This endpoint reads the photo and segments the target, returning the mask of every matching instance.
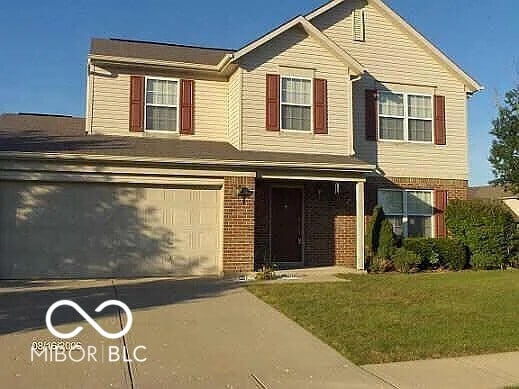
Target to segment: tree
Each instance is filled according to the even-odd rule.
[[[507,93],[504,101],[504,105],[500,106],[498,116],[493,122],[493,128],[491,133],[495,138],[492,144],[489,160],[493,167],[493,171],[496,178],[491,184],[499,185],[516,194],[519,194],[519,85]]]

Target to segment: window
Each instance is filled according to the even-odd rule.
[[[387,217],[392,224],[395,234],[407,237],[432,237],[433,206],[433,195],[432,191],[409,190],[379,190],[378,195],[378,203],[383,209]]]
[[[283,130],[311,131],[312,104],[312,80],[308,79],[289,77],[282,77],[281,86],[281,124]]]
[[[155,131],[166,131],[177,132],[178,114],[179,82],[176,80],[152,78],[146,78],[146,99],[145,116],[146,130]]]
[[[354,41],[358,41],[362,42],[365,41],[365,21],[364,10],[360,9],[355,9],[353,13],[353,35]]]
[[[379,98],[379,133],[380,139],[387,140],[425,142],[432,142],[433,138],[433,100],[431,95],[420,95],[400,93],[384,92],[378,92]]]

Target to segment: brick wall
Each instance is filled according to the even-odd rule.
[[[305,266],[331,266],[337,264],[354,266],[356,238],[355,233],[356,229],[355,218],[355,193],[353,184],[342,184],[339,196],[335,195],[332,183],[320,182],[284,182],[283,184],[303,185],[304,195],[304,252]],[[261,181],[256,184],[256,195],[255,254],[256,267],[260,266],[270,256],[269,241],[269,229],[270,187],[273,182]]]
[[[224,184],[224,220],[223,243],[223,268],[225,274],[234,273],[249,272],[253,271],[254,263],[254,236],[255,214],[255,194],[244,201],[236,195],[241,187],[246,187],[255,191],[255,179],[252,177],[225,177]]]
[[[333,184],[324,182],[304,182],[304,231],[305,239],[304,250],[305,266],[318,266],[341,265],[355,267],[356,255],[356,246],[355,185],[349,183],[341,184],[340,196],[335,196]],[[366,186],[366,215],[369,215],[376,204],[378,189],[395,189],[399,188],[412,189],[447,190],[449,199],[467,199],[468,182],[463,180],[422,179],[418,178],[390,178],[378,176],[368,178]],[[260,265],[269,254],[269,196],[271,183],[267,181],[259,181],[256,186],[256,201],[255,210],[256,216],[255,233],[255,260],[256,266]],[[291,184],[301,184],[301,182],[295,182]]]
[[[355,188],[353,184],[340,184],[339,194],[335,194],[335,186],[331,183],[307,182],[305,186],[305,262],[305,266],[323,266],[344,265],[353,266],[355,258],[356,235],[355,208]],[[321,193],[319,197],[319,188]]]

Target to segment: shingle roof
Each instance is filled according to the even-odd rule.
[[[188,63],[217,66],[226,55],[235,52],[229,49],[207,48],[164,43],[136,41],[130,40],[93,38],[91,41],[90,54],[144,59],[170,61]]]
[[[346,169],[353,166],[357,169],[368,170],[373,169],[370,164],[351,157],[345,156],[317,154],[285,153],[256,151],[239,151],[227,142],[188,140],[173,138],[97,135],[85,135],[84,130],[84,119],[59,116],[4,114],[0,116],[0,152],[16,152],[65,153],[87,155],[97,155],[172,159],[191,159],[213,161],[221,161],[282,163],[326,165],[342,166]]]
[[[78,136],[85,135],[85,122],[84,118],[75,117],[63,115],[39,114],[33,113],[20,113],[16,114],[10,113],[0,114],[0,134],[3,136],[7,135],[12,136],[29,136],[32,134],[45,134],[49,136]]]
[[[469,198],[474,199],[502,199],[518,197],[517,195],[515,196],[511,193],[506,191],[504,188],[496,186],[492,186],[485,186],[473,187],[469,188],[468,193]]]

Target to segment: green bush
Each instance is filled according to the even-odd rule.
[[[403,241],[403,247],[418,254],[421,260],[420,269],[434,269],[440,266],[447,267],[452,270],[463,270],[468,264],[467,252],[463,243],[458,240],[452,239],[413,238],[408,238]]]
[[[381,224],[385,217],[382,207],[377,206],[373,211],[373,214],[368,223],[366,233],[365,243],[368,257],[371,258],[375,256],[378,250],[379,238]]]
[[[450,270],[459,271],[464,269],[468,267],[469,261],[467,250],[464,244],[460,241],[456,239],[436,239],[436,249],[439,254],[442,265],[449,268]]]
[[[435,249],[436,243],[434,239],[422,238],[405,238],[402,243],[402,247],[417,254],[421,258],[420,267],[422,269],[426,269],[430,268],[432,264],[432,260],[438,252]],[[441,257],[440,260],[441,263]]]
[[[392,257],[392,261],[395,269],[399,272],[408,273],[412,270],[417,268],[421,264],[421,259],[419,255],[402,247],[394,250]]]
[[[515,230],[515,225],[512,215],[501,202],[477,200],[466,201],[456,200],[450,203],[446,212],[446,220],[447,226],[452,236],[458,239],[467,246],[473,258],[471,264],[476,268],[498,268],[507,264],[511,256]]]
[[[487,270],[499,268],[503,266],[502,257],[498,255],[489,253],[488,254],[480,253],[476,253],[472,255],[471,261],[472,267],[477,270]]]
[[[395,248],[395,243],[394,238],[393,227],[391,223],[387,219],[383,219],[380,226],[380,231],[378,247],[377,253],[377,257],[389,259],[392,255]]]

